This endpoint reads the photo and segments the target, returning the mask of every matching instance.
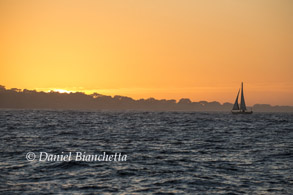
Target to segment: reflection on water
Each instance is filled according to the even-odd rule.
[[[44,192],[65,193],[87,193],[91,192],[109,194],[120,192],[133,193],[237,193],[255,193],[292,194],[293,134],[293,119],[292,114],[256,114],[244,116],[232,115],[228,113],[141,112],[95,112],[61,111],[15,110],[0,110],[0,192],[5,193],[13,192],[20,193],[40,193]],[[127,162],[50,162],[26,161],[26,152],[33,152],[37,154],[42,151],[54,154],[73,152],[85,152],[89,154],[111,153],[120,152],[127,155]]]

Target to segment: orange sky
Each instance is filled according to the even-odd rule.
[[[227,0],[218,1],[206,0],[122,0],[118,1],[106,0],[102,1],[88,0],[0,0],[0,84],[8,88],[12,87],[43,90],[58,89],[73,91],[96,92],[109,95],[123,95],[136,98],[178,99],[182,97],[189,98],[194,101],[207,100],[207,101],[234,102],[238,89],[243,80],[247,104],[264,103],[275,105],[293,105],[293,0],[247,0],[243,1]]]

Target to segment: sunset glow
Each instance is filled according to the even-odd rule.
[[[62,93],[71,93],[75,91],[69,91],[62,89],[51,89],[53,90],[48,90],[50,91]]]
[[[259,103],[277,105],[293,105],[293,81],[292,77],[293,67],[293,4],[291,0],[273,0],[223,1],[201,0],[197,1],[183,0],[160,0],[154,1],[144,0],[108,1],[77,0],[43,1],[35,0],[21,1],[1,0],[0,6],[0,84],[8,88],[33,89],[46,91],[50,90],[66,93],[81,91],[89,94],[95,92],[107,95],[122,95],[132,97],[136,99],[153,97],[159,99],[172,99],[189,98],[194,101],[206,100],[208,101],[233,102],[242,81],[244,82],[246,100],[248,105]]]

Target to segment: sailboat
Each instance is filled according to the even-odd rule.
[[[239,89],[234,105],[231,112],[234,114],[251,114],[253,113],[251,109],[251,111],[247,111],[247,110],[244,98],[243,87],[243,81],[241,84],[241,96],[240,105],[239,107],[238,99],[240,91],[240,89]]]

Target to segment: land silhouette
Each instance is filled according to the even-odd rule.
[[[233,108],[233,103],[226,103],[222,104],[216,101],[209,102],[205,101],[193,102],[189,99],[183,98],[178,101],[172,99],[170,100],[163,99],[159,100],[152,98],[135,100],[129,97],[121,96],[117,95],[113,97],[96,93],[88,95],[82,92],[66,93],[61,93],[53,91],[47,92],[39,92],[35,90],[31,90],[25,89],[23,90],[15,88],[7,89],[4,86],[0,85],[0,108],[5,109],[55,109],[102,110],[127,110],[150,111],[229,111]],[[252,108],[255,112],[293,112],[293,106],[273,106],[266,104],[255,104]]]

